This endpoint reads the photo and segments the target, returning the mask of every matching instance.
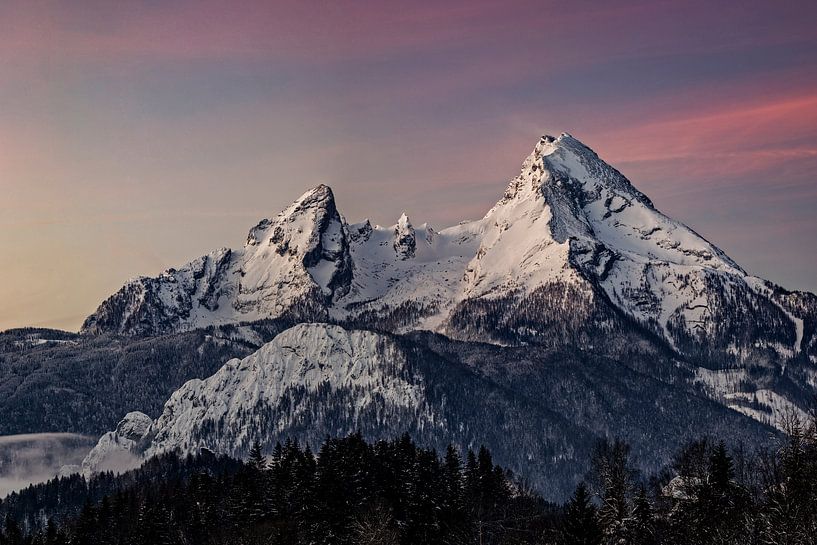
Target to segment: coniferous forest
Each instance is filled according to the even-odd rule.
[[[663,544],[814,544],[817,539],[817,425],[792,418],[787,424],[787,435],[773,451],[751,452],[745,448],[730,449],[722,442],[708,437],[683,446],[671,466],[655,476],[638,475],[631,464],[628,444],[604,439],[594,448],[587,475],[564,506],[548,503],[512,475],[495,464],[487,448],[461,453],[451,446],[443,454],[419,447],[407,434],[397,440],[369,443],[359,434],[325,441],[317,453],[292,441],[275,445],[267,454],[257,442],[244,462],[203,452],[196,456],[162,455],[121,476],[104,473],[87,480],[78,475],[56,479],[8,496],[0,505],[4,520],[0,545],[47,544],[383,544],[627,544],[640,545]]]

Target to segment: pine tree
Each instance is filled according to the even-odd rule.
[[[248,463],[249,466],[260,472],[267,468],[267,464],[259,441],[255,440],[253,443],[249,452]]]
[[[59,534],[57,526],[54,522],[53,518],[49,518],[46,527],[44,539],[44,545],[57,545],[61,541],[61,537]]]
[[[465,533],[465,514],[464,483],[462,461],[457,448],[453,445],[449,445],[445,455],[443,472],[443,506],[440,519],[444,534],[449,542],[458,542],[457,538]]]
[[[89,500],[86,502],[77,520],[76,527],[74,533],[74,540],[71,542],[81,545],[90,545],[96,543],[95,535],[97,522],[95,510]]]
[[[602,533],[596,517],[596,509],[592,502],[586,486],[583,482],[578,485],[572,498],[568,503],[561,532],[563,545],[600,545],[602,538]]]
[[[726,448],[725,444],[722,440],[715,448],[710,458],[709,479],[710,484],[718,491],[724,493],[730,488],[734,475],[734,470],[733,461]]]
[[[682,496],[676,499],[667,517],[672,540],[679,543],[713,544],[750,542],[754,536],[753,524],[746,525],[746,521],[751,519],[751,499],[747,491],[735,481],[734,463],[725,445],[722,441],[714,445],[709,441],[696,443],[706,447],[705,451],[699,448],[694,449],[697,469],[693,473],[683,476],[685,483]]]
[[[725,541],[736,542],[747,540],[751,534],[745,527],[743,523],[748,505],[748,498],[744,491],[734,481],[734,468],[733,461],[726,448],[725,444],[722,440],[715,447],[710,455],[708,472],[706,481],[701,487],[699,494],[699,502],[701,526],[712,543],[720,543]]]
[[[448,445],[444,461],[445,470],[444,477],[444,488],[446,508],[452,513],[461,511],[463,499],[463,473],[462,462],[457,448],[453,445]]]
[[[646,490],[642,484],[639,490],[633,501],[632,514],[632,522],[629,529],[629,542],[635,545],[652,545],[657,542],[656,537],[655,516],[653,508],[647,496]]]
[[[136,528],[137,532],[136,541],[137,545],[172,545],[174,542],[173,536],[174,532],[172,527],[168,504],[156,498],[145,498],[142,507],[139,512],[138,520]]]
[[[415,458],[412,462],[413,472],[410,483],[410,491],[407,497],[406,519],[411,528],[411,532],[406,532],[405,539],[413,543],[429,543],[440,534],[440,515],[443,507],[438,499],[441,495],[440,484],[445,479],[437,456],[433,451],[422,449],[417,449]]]
[[[283,447],[280,442],[277,440],[272,452],[270,461],[269,466],[273,468],[277,467],[281,462],[283,454]]]
[[[466,455],[465,474],[465,491],[466,499],[472,502],[478,493],[479,487],[479,479],[478,466],[475,453],[469,448]]]

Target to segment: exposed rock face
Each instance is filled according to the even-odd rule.
[[[394,232],[394,248],[398,259],[403,260],[409,259],[415,257],[416,245],[416,237],[415,230],[404,212],[399,219]]]

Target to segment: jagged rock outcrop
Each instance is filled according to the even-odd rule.
[[[393,245],[397,256],[401,261],[415,257],[416,245],[416,236],[415,231],[407,215],[404,212],[399,219],[394,231],[394,240]]]
[[[87,318],[81,330],[88,333],[113,332],[132,335],[152,335],[207,326],[290,316],[300,319],[320,319],[326,317],[328,305],[348,292],[352,276],[352,267],[346,223],[337,211],[331,189],[322,184],[306,193],[273,220],[265,219],[250,230],[244,248],[237,250],[222,249],[195,260],[178,269],[169,269],[156,278],[141,277],[130,281],[118,292],[102,303],[95,313]]]
[[[97,471],[124,471],[138,466],[140,462],[139,453],[143,447],[141,442],[145,441],[153,422],[149,416],[139,411],[132,411],[124,416],[114,431],[107,432],[100,438],[97,444],[85,458],[82,463],[81,469],[86,475]]]

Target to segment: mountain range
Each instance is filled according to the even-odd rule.
[[[76,342],[154,343],[206,333],[198,346],[217,344],[233,357],[212,374],[178,375],[158,389],[172,393],[160,409],[156,399],[132,406],[115,431],[107,432],[82,465],[88,473],[125,454],[141,458],[177,448],[191,453],[202,448],[242,456],[255,439],[268,443],[291,436],[316,445],[326,436],[360,430],[374,438],[409,432],[421,442],[440,448],[451,442],[466,447],[486,442],[501,463],[526,477],[550,497],[564,497],[582,475],[581,462],[597,438],[613,435],[628,439],[642,468],[655,469],[667,462],[678,443],[708,432],[757,446],[779,432],[774,428],[787,413],[806,414],[817,387],[817,295],[787,290],[751,274],[689,227],[662,214],[630,181],[572,135],[542,136],[499,201],[483,218],[438,230],[424,223],[415,225],[404,213],[392,227],[348,222],[337,208],[332,190],[323,184],[309,190],[277,216],[257,223],[241,249],[222,248],[157,276],[131,279],[86,319]]]
[[[482,218],[437,231],[426,223],[414,226],[405,213],[394,226],[382,227],[367,221],[349,224],[338,210],[331,189],[323,184],[308,191],[274,219],[265,219],[250,230],[243,249],[220,249],[154,278],[137,277],[104,302],[83,324],[84,333],[112,332],[130,335],[156,335],[215,325],[288,317],[300,321],[327,321],[377,327],[396,333],[418,330],[436,331],[454,339],[511,344],[561,344],[566,335],[575,343],[591,345],[594,335],[619,328],[623,320],[633,324],[684,357],[714,368],[734,364],[773,365],[791,360],[817,364],[816,298],[812,293],[790,292],[746,272],[725,253],[689,228],[665,216],[621,174],[572,136],[542,137],[499,202]]]

